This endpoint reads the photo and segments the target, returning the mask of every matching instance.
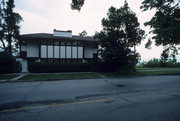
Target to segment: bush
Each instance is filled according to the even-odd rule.
[[[92,71],[92,65],[88,63],[49,63],[35,62],[37,63],[32,63],[30,66],[30,72],[41,73],[51,73],[66,72],[87,72]]]
[[[177,60],[172,60],[164,61],[160,59],[154,59],[156,58],[152,59],[145,63],[146,62],[141,63],[141,66],[144,67],[180,67],[180,62],[175,61]]]
[[[21,72],[21,68],[22,70],[21,65],[19,62],[18,63],[14,57],[4,53],[0,53],[0,73],[16,73]]]

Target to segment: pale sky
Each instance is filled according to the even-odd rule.
[[[98,32],[102,29],[101,22],[102,18],[107,17],[107,13],[109,8],[112,6],[118,8],[124,4],[124,0],[85,0],[85,3],[80,12],[76,10],[71,10],[70,4],[72,0],[14,0],[15,2],[15,11],[19,13],[22,17],[23,18],[23,22],[21,22],[21,34],[40,33],[52,33],[53,29],[62,30],[72,30],[74,36],[75,35],[76,35],[84,30],[86,30],[89,36],[93,35],[97,30]],[[141,12],[140,7],[142,0],[127,0],[131,9],[137,14],[141,29],[145,30],[147,34],[149,31],[149,27],[144,27],[143,23],[151,19],[151,18],[154,14],[154,11]],[[155,58],[159,58],[162,51],[162,47],[160,47],[152,46],[152,50],[148,50],[144,48],[144,44],[148,41],[144,40],[141,45],[137,47],[137,51],[141,54],[141,61],[146,61],[151,59],[155,57]]]

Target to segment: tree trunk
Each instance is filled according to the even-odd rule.
[[[7,39],[8,43],[8,54],[11,55],[12,55],[12,42],[11,35],[8,35]]]
[[[136,56],[135,58],[136,50],[136,46],[134,41],[134,55],[133,68],[133,72],[136,72]]]
[[[5,53],[7,53],[6,47],[4,42],[2,38],[0,40],[1,40],[3,47]]]

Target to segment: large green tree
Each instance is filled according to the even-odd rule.
[[[2,46],[0,46],[0,51],[2,51],[6,52],[6,47],[5,42],[3,38],[4,37],[3,26],[3,21],[4,11],[3,13],[4,6],[5,4],[3,0],[0,2],[0,39]]]
[[[142,38],[143,40],[144,35],[144,31],[139,28],[139,23],[135,13],[129,8],[127,2],[125,2],[124,6],[123,6],[118,9],[117,9],[113,7],[110,8],[107,14],[107,18],[103,18],[102,23],[103,29],[98,33],[96,35],[97,38],[100,39],[100,55],[105,63],[105,65],[109,67],[110,70],[115,71],[116,71],[124,67],[129,67],[129,69],[133,69],[139,58],[139,54],[134,50],[132,48],[141,43]]]
[[[177,50],[176,46],[179,45],[180,45],[180,8],[178,0],[144,0],[142,3],[141,9],[143,9],[143,11],[152,10],[150,9],[155,9],[156,11],[155,15],[151,18],[151,20],[145,23],[146,26],[150,26],[151,30],[150,33],[154,34],[153,35],[152,39],[154,39],[157,46],[162,45],[164,46],[163,54],[162,52],[162,58],[165,60],[167,60],[170,53],[171,52],[172,52],[170,56],[174,58],[178,51]]]
[[[2,0],[1,6],[1,10],[0,12],[1,12],[0,16],[1,20],[0,27],[1,31],[2,35],[1,33],[1,38],[2,42],[6,41],[7,43],[7,47],[4,47],[7,49],[7,53],[10,55],[12,55],[14,49],[16,51],[18,47],[19,44],[18,43],[17,38],[19,34],[19,30],[20,28],[19,24],[21,20],[22,22],[22,17],[17,13],[13,10],[15,6],[14,4],[14,0],[9,0],[5,3],[4,4],[4,0]],[[3,6],[5,7],[2,7]]]

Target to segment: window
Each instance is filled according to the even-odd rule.
[[[60,58],[65,58],[65,46],[61,46],[60,49],[60,56],[61,54]]]
[[[83,58],[83,47],[78,47],[78,58]]]
[[[78,42],[78,46],[82,46],[82,42]]]
[[[73,42],[72,43],[73,46],[77,46],[77,41],[75,41]]]
[[[41,58],[46,58],[47,56],[47,49],[46,45],[41,45]]]
[[[63,41],[62,40],[61,45],[65,45],[65,42]]]
[[[60,55],[59,50],[59,46],[54,46],[54,58],[59,58],[59,53]]]
[[[71,46],[67,46],[66,49],[66,58],[71,58]]]
[[[59,41],[55,41],[54,43],[55,45],[59,45]]]
[[[77,58],[77,47],[72,47],[72,58]]]
[[[67,45],[70,46],[71,44],[71,42],[67,42]]]
[[[41,43],[43,45],[47,44],[47,41],[46,40],[42,40]]]
[[[53,46],[48,46],[48,58],[53,58]]]
[[[51,40],[49,40],[48,43],[48,45],[53,45],[53,41]]]

